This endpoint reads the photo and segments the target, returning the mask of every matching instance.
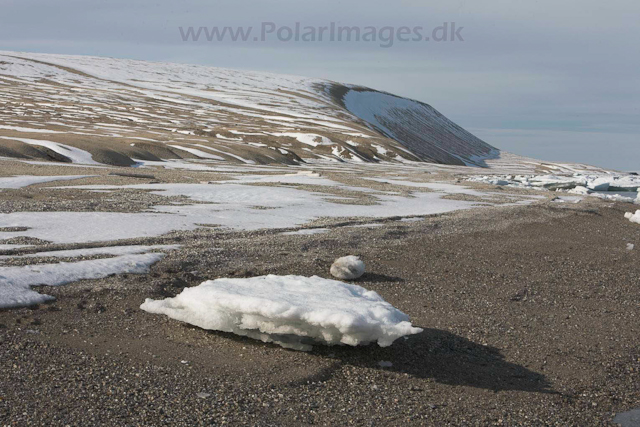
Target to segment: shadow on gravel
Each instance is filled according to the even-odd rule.
[[[512,390],[530,392],[555,393],[545,376],[513,363],[507,362],[497,348],[478,344],[448,332],[435,329],[426,329],[423,333],[413,336],[406,340],[402,338],[396,341],[391,347],[383,348],[373,345],[358,348],[337,346],[332,347],[314,346],[313,353],[321,356],[334,358],[341,362],[333,365],[333,372],[323,372],[322,376],[327,379],[343,364],[404,373],[417,378],[432,379],[440,383],[452,385],[467,386],[498,391]],[[392,367],[380,367],[382,361],[392,363]],[[317,374],[311,381],[317,380]]]
[[[402,283],[406,281],[400,277],[390,276],[382,274],[371,273],[367,272],[360,278],[360,282],[383,283]]]

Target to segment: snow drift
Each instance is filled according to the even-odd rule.
[[[233,333],[266,342],[272,342],[291,349],[309,351],[313,343],[332,345],[344,344],[353,346],[376,342],[382,347],[390,346],[397,338],[422,332],[420,328],[413,327],[406,315],[381,298],[377,293],[358,286],[318,277],[268,275],[245,279],[234,279],[224,278],[205,282],[198,286],[184,289],[177,297],[161,300],[147,299],[140,308],[150,313],[161,314],[206,329]]]

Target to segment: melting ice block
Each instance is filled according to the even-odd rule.
[[[640,210],[637,210],[634,214],[630,212],[625,213],[625,218],[629,219],[629,221],[634,222],[640,224]]]
[[[276,343],[286,348],[308,351],[314,343],[332,345],[337,344],[356,345],[376,342],[383,347],[389,346],[399,337],[419,333],[423,330],[412,326],[407,315],[395,308],[376,293],[359,286],[317,277],[267,275],[253,278],[241,279],[224,278],[205,282],[195,287],[185,289],[177,297],[160,300],[147,299],[140,308],[151,313],[164,314],[170,317],[205,329],[229,332],[263,341]]]

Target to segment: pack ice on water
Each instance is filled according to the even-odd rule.
[[[376,293],[359,286],[317,277],[267,275],[244,279],[223,278],[205,282],[196,287],[186,288],[177,297],[160,300],[147,299],[140,308],[150,313],[161,314],[205,329],[228,332],[267,342],[272,342],[286,348],[305,351],[311,350],[313,343],[330,345],[343,344],[354,346],[375,342],[382,347],[390,346],[398,337],[421,333],[422,329],[412,326],[407,315],[395,308]]]

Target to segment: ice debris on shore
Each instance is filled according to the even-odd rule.
[[[544,188],[553,190],[558,189],[569,189],[581,186],[593,191],[637,191],[640,186],[640,177],[633,175],[586,175],[577,173],[571,176],[553,175],[510,175],[476,176],[470,177],[466,180],[473,182],[482,182],[500,186],[509,186],[525,188],[530,187]]]
[[[350,255],[336,259],[330,268],[331,275],[342,280],[352,280],[361,277],[365,271],[365,263],[356,256]]]
[[[161,314],[205,329],[228,332],[267,342],[272,342],[289,349],[309,351],[314,343],[330,345],[343,344],[354,346],[376,342],[382,347],[390,346],[397,338],[422,332],[420,328],[413,327],[407,315],[395,308],[376,293],[359,286],[317,277],[267,275],[258,277],[237,279],[223,278],[205,282],[196,287],[186,288],[177,297],[160,300],[147,299],[140,308],[150,313]]]
[[[640,224],[640,210],[637,210],[634,215],[632,212],[629,212],[625,213],[625,218],[632,222]]]
[[[471,182],[480,182],[500,186],[557,191],[565,191],[573,194],[594,196],[609,200],[640,204],[640,194],[636,194],[640,186],[640,177],[633,175],[621,175],[610,174],[604,175],[586,175],[577,173],[571,176],[549,175],[509,175],[475,176],[466,179]],[[626,195],[620,194],[614,192],[626,193]]]

